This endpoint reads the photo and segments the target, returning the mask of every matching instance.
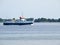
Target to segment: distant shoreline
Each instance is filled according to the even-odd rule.
[[[60,18],[56,19],[52,19],[48,18],[49,19],[45,18],[36,18],[38,19],[30,18],[26,18],[29,20],[34,19],[35,24],[36,23],[43,22],[47,23],[46,22],[52,23],[51,22],[55,23],[53,22],[57,23],[55,22],[60,22]],[[4,20],[13,20],[11,19],[6,19],[0,18],[0,23],[3,23]]]
[[[60,22],[33,22],[36,23],[60,23]],[[4,22],[0,22],[1,23],[2,23]]]

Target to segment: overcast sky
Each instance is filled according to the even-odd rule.
[[[13,17],[18,18],[19,18],[19,15],[20,17],[23,11],[24,18],[25,17],[30,17],[37,18],[41,17],[50,18],[60,18],[60,0],[0,0],[0,18],[15,18]]]

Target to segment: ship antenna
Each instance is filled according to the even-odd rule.
[[[22,11],[22,15],[23,17],[23,13]]]
[[[22,11],[21,15],[23,19],[24,18],[23,13]]]

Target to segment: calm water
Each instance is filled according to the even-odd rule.
[[[35,23],[32,25],[21,25],[23,26],[17,25],[6,25],[8,26],[0,24],[0,40],[34,40],[47,39],[60,39],[60,23]]]
[[[0,34],[60,34],[60,23],[35,23],[32,25],[21,25],[23,26],[17,25],[6,25],[8,26],[0,24]]]
[[[0,25],[0,45],[60,45],[60,23],[35,23],[32,25],[21,25],[23,26],[17,25],[11,25],[7,26],[2,24],[1,22]]]

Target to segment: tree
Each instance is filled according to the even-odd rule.
[[[4,19],[0,18],[0,22],[3,22],[3,20]]]
[[[60,18],[59,17],[58,22],[60,22]]]

